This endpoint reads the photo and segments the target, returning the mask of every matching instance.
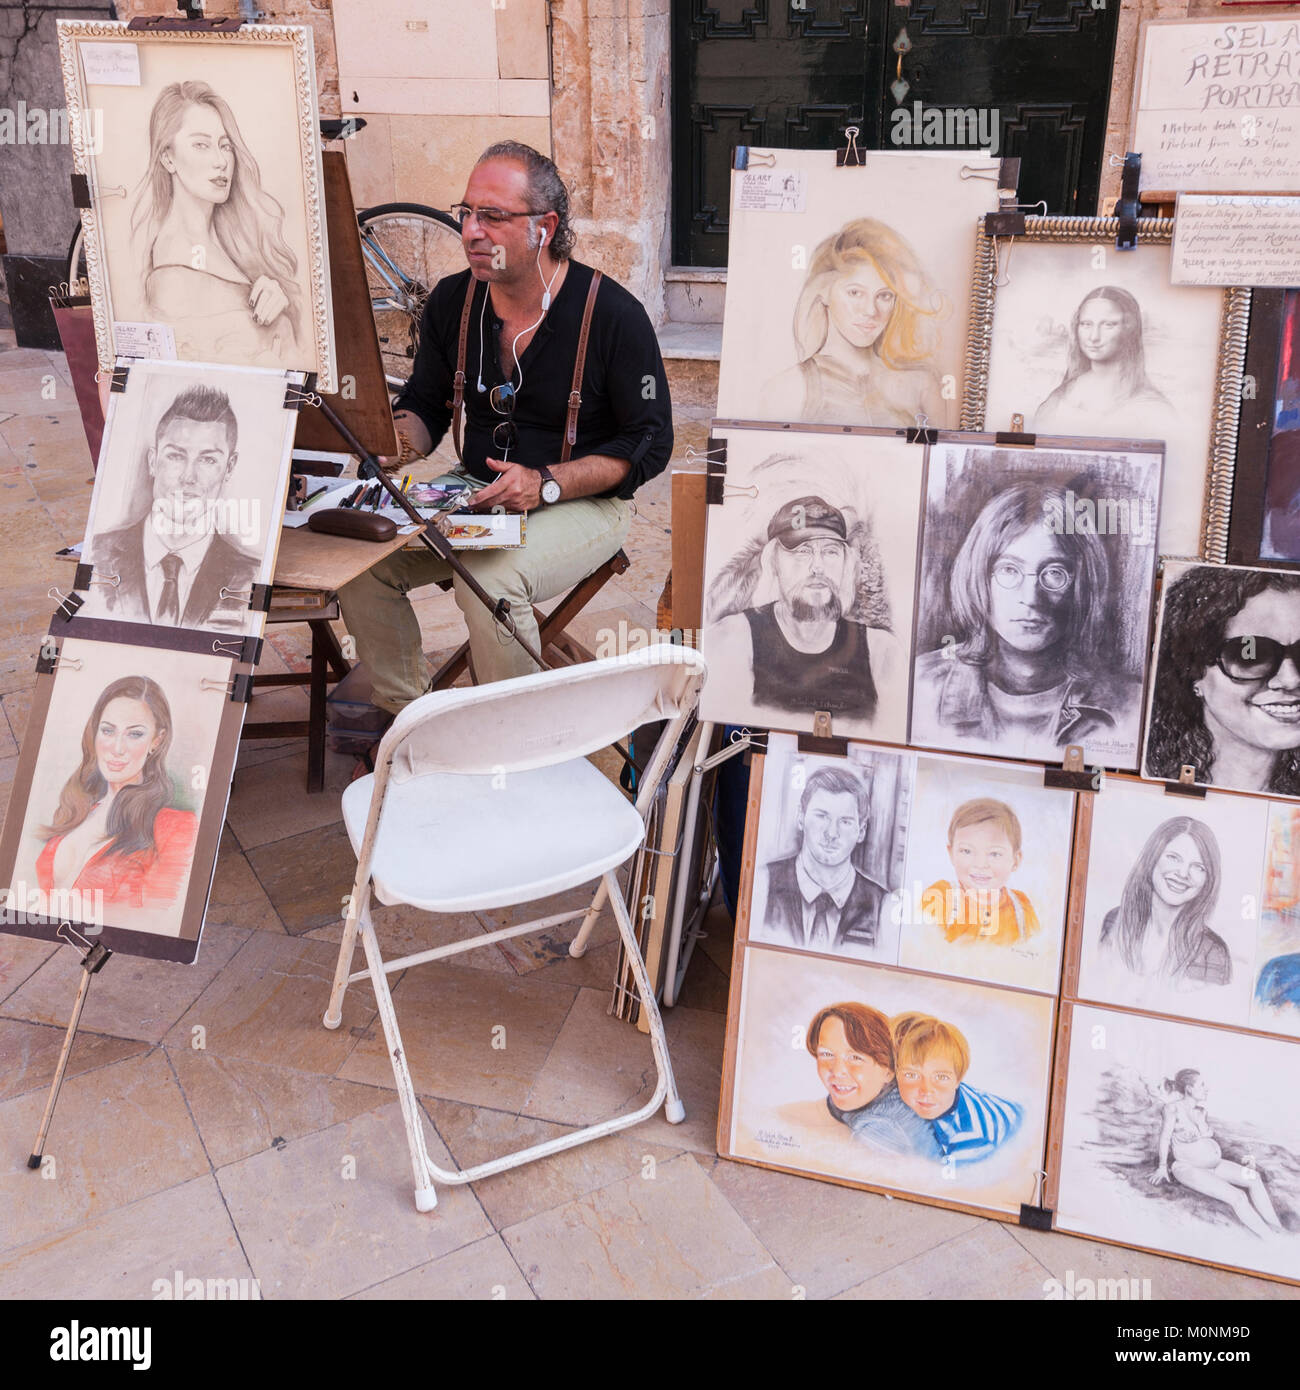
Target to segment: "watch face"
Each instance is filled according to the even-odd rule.
[[[551,504],[559,500],[561,493],[559,482],[552,479],[543,482],[541,490],[542,499],[546,504]]]

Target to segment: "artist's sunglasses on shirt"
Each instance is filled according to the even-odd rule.
[[[1231,680],[1243,683],[1272,680],[1287,659],[1300,670],[1300,640],[1286,647],[1273,638],[1254,636],[1240,636],[1227,639],[1221,647],[1216,662],[1222,672]]]
[[[489,402],[494,412],[505,417],[494,429],[492,437],[494,446],[504,456],[518,444],[518,430],[513,417],[517,399],[517,391],[512,383],[504,383],[492,388],[489,394]]]

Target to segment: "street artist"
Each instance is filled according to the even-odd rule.
[[[411,378],[395,405],[394,418],[402,445],[401,462],[430,453],[451,427],[461,465],[438,482],[455,479],[473,489],[465,510],[528,513],[524,548],[462,551],[458,558],[494,599],[505,598],[519,632],[536,650],[541,646],[532,604],[566,592],[617,553],[628,531],[634,492],[666,467],[674,443],[669,389],[653,327],[642,305],[623,287],[570,257],[574,240],[567,192],[552,161],[526,145],[505,141],[487,148],[470,176],[457,216],[469,268],[436,284],[426,305]],[[426,549],[397,551],[340,590],[343,618],[372,679],[372,701],[395,714],[429,689],[430,676],[408,590],[453,577],[447,563]],[[474,678],[481,683],[527,674],[536,668],[524,650],[456,577],[453,591],[468,628]]]

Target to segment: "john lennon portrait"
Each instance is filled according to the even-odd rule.
[[[1160,467],[1159,453],[995,449],[952,443],[931,449],[910,740],[921,745],[1057,761],[1068,744],[1082,744],[1087,759],[1110,767],[1135,768],[1151,609]]]
[[[169,327],[178,360],[317,371],[322,390],[336,390],[311,42],[306,29],[287,27],[254,34],[139,34],[115,24],[60,23],[60,40],[75,137],[81,109],[97,112],[103,140],[75,144],[77,167],[90,173],[94,207],[86,213],[87,255],[102,368],[112,364],[115,322]],[[101,70],[104,40],[133,51],[134,82]]]
[[[702,646],[713,673],[703,696],[706,717],[810,732],[816,711],[829,712],[836,735],[904,739],[922,450],[893,435],[861,434],[846,438],[734,429],[726,431],[728,458],[723,504],[709,508]]]

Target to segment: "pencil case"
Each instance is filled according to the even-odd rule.
[[[364,540],[381,542],[393,539],[397,533],[397,524],[390,518],[377,513],[335,507],[313,512],[307,522],[308,529],[318,532]]]

